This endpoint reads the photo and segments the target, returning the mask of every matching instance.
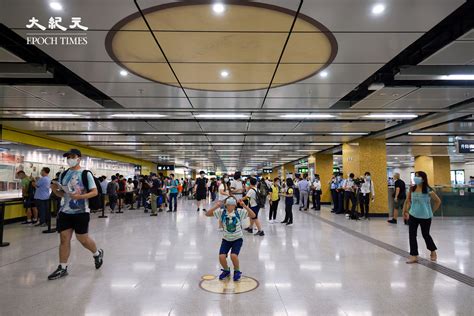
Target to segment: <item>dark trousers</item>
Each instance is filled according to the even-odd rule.
[[[170,193],[169,196],[169,210],[172,211],[173,209],[173,199],[174,201],[174,211],[178,210],[177,209],[177,199],[178,193]]]
[[[339,205],[338,202],[338,197],[337,190],[335,189],[331,189],[331,196],[333,204],[333,211],[337,211],[339,207],[337,206]]]
[[[294,188],[294,195],[296,198],[296,204],[299,204],[300,200],[300,190],[298,188]]]
[[[278,207],[278,206],[280,199],[271,202],[269,214],[269,220],[275,220],[276,218]]]
[[[46,218],[47,214],[45,213],[49,212],[49,207],[48,209],[49,204],[49,200],[42,200],[36,199],[35,202],[36,206],[38,209],[39,214],[40,224],[45,224],[46,222]]]
[[[366,193],[365,196],[363,193],[359,193],[359,198],[360,212],[362,217],[369,217],[369,207],[370,197],[370,193]]]
[[[293,223],[293,214],[292,209],[293,205],[290,205],[286,204],[285,207],[285,217],[284,222],[289,223]]]
[[[338,200],[338,207],[336,212],[339,213],[344,213],[344,191],[339,191],[337,192]]]
[[[351,201],[351,208],[350,212],[353,213],[355,212],[357,202],[356,200],[355,193],[351,191],[345,191],[344,194],[344,204],[345,208],[344,208],[346,213],[349,213],[349,201]]]
[[[216,192],[211,192],[211,200],[213,203],[216,199]]]
[[[114,211],[115,207],[117,203],[118,197],[117,195],[109,195],[109,205],[112,211]]]
[[[317,210],[320,210],[321,205],[320,203],[321,195],[321,191],[318,190],[314,190],[313,193],[312,197],[313,201],[313,208]]]
[[[424,238],[428,250],[433,251],[438,250],[430,234],[430,229],[432,218],[426,219],[422,219],[414,217],[411,214],[408,221],[409,225],[409,233],[410,251],[410,255],[415,256],[419,256],[418,249],[417,238],[417,233],[418,225],[420,225],[423,238]]]
[[[146,202],[148,197],[150,193],[150,191],[148,190],[142,190],[141,197],[141,201],[144,208],[146,209]]]

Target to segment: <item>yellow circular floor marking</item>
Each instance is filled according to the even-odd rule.
[[[202,280],[212,280],[216,278],[216,276],[212,275],[204,275],[202,278]]]
[[[212,279],[208,278],[210,275],[202,276],[202,280],[199,285],[202,289],[208,292],[219,294],[238,294],[245,293],[251,291],[255,289],[259,286],[259,282],[255,279],[247,276],[242,276],[241,280],[237,282],[233,282],[232,278],[229,278],[222,281],[217,278],[219,277],[212,276]]]

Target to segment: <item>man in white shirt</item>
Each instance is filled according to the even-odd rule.
[[[374,186],[373,182],[371,178],[370,172],[365,172],[364,179],[364,183],[361,184],[360,192],[359,194],[359,198],[361,217],[362,218],[368,219],[369,215],[369,204],[370,200],[374,201],[375,197]]]
[[[320,201],[321,193],[322,193],[321,189],[321,185],[320,178],[319,174],[315,174],[315,178],[313,182],[311,187],[312,189],[312,193],[313,205],[312,209],[317,210],[315,211],[320,211],[320,205],[321,207]]]

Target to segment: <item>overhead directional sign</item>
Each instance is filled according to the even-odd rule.
[[[474,140],[458,140],[458,152],[461,153],[469,154],[470,153],[474,153]]]

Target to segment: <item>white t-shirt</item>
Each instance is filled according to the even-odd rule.
[[[218,200],[221,201],[225,200],[228,196],[229,195],[224,195],[220,193],[221,191],[221,190],[227,192],[225,193],[231,193],[228,190],[226,191],[225,190],[224,184],[222,182],[219,186],[218,191],[219,195],[218,193]]]
[[[314,180],[313,185],[314,189],[317,190],[321,190],[321,182],[318,180]]]
[[[242,181],[238,180],[233,180],[231,183],[231,190],[239,190],[243,189],[243,186]],[[235,193],[233,194],[237,199],[241,199],[243,197],[243,193]]]
[[[250,207],[254,207],[257,206],[256,195],[256,189],[254,188],[250,188],[245,196],[249,198],[249,203]]]

